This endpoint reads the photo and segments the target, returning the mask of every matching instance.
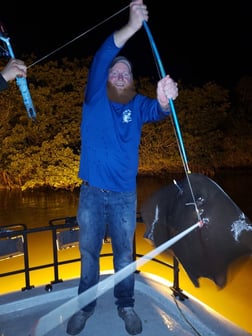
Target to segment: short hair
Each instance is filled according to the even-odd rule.
[[[120,62],[126,64],[128,67],[131,73],[132,73],[132,65],[130,61],[124,56],[119,56],[115,57],[111,63],[110,68],[112,68],[115,64]]]

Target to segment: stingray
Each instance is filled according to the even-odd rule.
[[[200,287],[199,282],[199,278],[204,277],[213,281],[218,287],[223,288],[227,282],[227,272],[230,265],[234,260],[244,256],[249,256],[252,251],[252,225],[249,219],[222,188],[210,178],[201,174],[193,173],[181,180],[172,183],[163,187],[151,195],[143,204],[141,210],[141,215],[146,227],[144,237],[149,239],[156,247],[167,241],[197,222],[202,224],[174,244],[169,249],[164,251],[164,253],[170,253],[170,249],[181,264],[195,287]]]

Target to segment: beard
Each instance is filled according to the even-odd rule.
[[[107,84],[107,95],[110,101],[111,101],[123,104],[127,104],[137,93],[135,88],[134,83],[130,84],[128,87],[123,89],[124,90],[119,90],[109,82]]]

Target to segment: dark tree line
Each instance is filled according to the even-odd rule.
[[[88,71],[91,58],[80,60],[63,59],[32,67],[28,73],[28,83],[37,115],[35,122],[28,118],[19,90],[15,82],[10,83],[10,89],[1,93],[0,135],[0,185],[9,188],[19,188],[24,189],[42,187],[73,189],[79,186],[78,171],[80,147],[80,136],[79,132],[82,106]],[[212,174],[216,170],[221,168],[252,167],[252,137],[251,133],[252,117],[252,78],[248,77],[240,80],[233,92],[212,82],[199,87],[184,87],[183,83],[179,83],[179,95],[174,104],[187,160],[192,171]],[[183,172],[183,166],[179,148],[181,144],[176,133],[176,129],[173,118],[169,118],[159,123],[145,125],[143,129],[140,151],[139,174],[161,174],[165,172]],[[140,93],[155,97],[156,85],[148,78],[137,78],[136,85]]]

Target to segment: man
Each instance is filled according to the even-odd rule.
[[[128,59],[118,54],[126,43],[142,26],[144,21],[148,21],[148,11],[142,0],[135,0],[130,3],[130,11],[128,23],[108,37],[97,52],[92,62],[86,89],[81,127],[81,151],[79,176],[83,181],[81,186],[77,218],[80,230],[81,274],[78,295],[99,282],[99,256],[107,225],[112,244],[114,269],[115,273],[133,262],[133,241],[136,224],[136,179],[138,167],[138,151],[143,123],[158,121],[166,117],[170,112],[169,99],[176,99],[178,92],[176,83],[168,76],[159,81],[157,87],[157,99],[151,99],[136,92],[133,79],[132,66]],[[134,274],[131,274],[114,287],[114,294],[119,316],[123,319],[127,332],[131,335],[136,335],[142,333],[142,323],[134,308]],[[67,333],[71,335],[77,335],[85,326],[87,320],[95,311],[96,299],[71,317],[67,326]]]
[[[13,58],[9,60],[9,62],[7,64],[0,73],[0,91],[6,90],[8,87],[8,82],[14,80],[17,76],[22,77],[26,77],[27,69],[27,68],[23,61],[18,59]]]

